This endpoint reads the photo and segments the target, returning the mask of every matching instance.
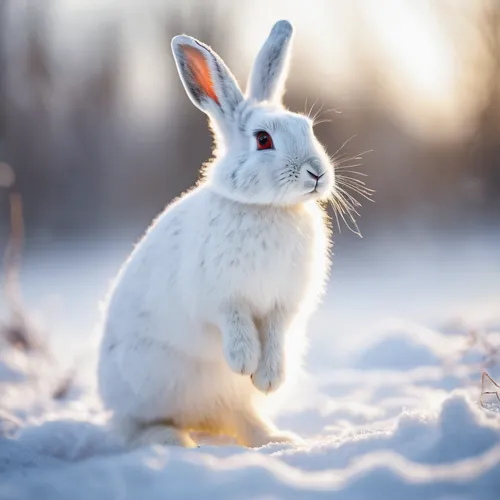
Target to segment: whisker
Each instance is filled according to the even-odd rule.
[[[348,176],[344,174],[338,174],[336,175],[336,179],[341,179],[346,180],[353,183],[358,184],[362,186],[366,186],[366,183],[363,181],[359,179]],[[369,189],[371,188],[366,188]]]
[[[348,227],[351,229],[348,223],[344,217],[345,214],[348,218],[354,223],[357,229],[357,225],[354,217],[351,212],[352,207],[350,205],[343,197],[340,192],[334,190],[333,195],[336,199],[337,205],[339,208],[339,213]],[[359,232],[359,227],[358,230]]]
[[[347,153],[344,153],[340,155],[336,156],[336,154],[330,156],[331,161],[335,163],[342,164],[352,160],[359,161],[363,160],[363,155],[364,155],[374,151],[373,150],[369,150],[362,152],[354,155],[346,159]]]
[[[351,181],[347,179],[339,179],[337,176],[337,184],[345,186],[356,191],[357,192],[362,193],[368,196],[372,196],[375,192],[376,191],[372,189],[361,185],[350,182]]]
[[[361,152],[354,155],[342,151],[357,135],[356,133],[345,141],[330,157],[334,169],[336,184],[328,200],[333,210],[340,233],[341,229],[340,218],[349,230],[358,236],[362,237],[356,218],[361,216],[358,210],[362,205],[358,198],[360,196],[369,201],[374,202],[372,196],[375,191],[367,187],[365,183],[357,177],[367,177],[366,173],[355,170],[354,169],[361,166],[364,155],[373,151],[372,149]],[[326,120],[318,120],[313,126],[324,122]],[[322,115],[317,113],[315,119]]]
[[[322,114],[327,114],[325,113],[333,112],[337,114],[342,114],[342,111],[338,110],[335,108],[330,108],[328,109],[323,111]]]
[[[370,197],[374,194],[373,193],[369,193],[363,192],[357,189],[351,185],[339,184],[352,190],[367,200],[374,203],[375,201]],[[339,188],[339,185],[337,185],[337,188]]]
[[[349,218],[352,223],[352,227],[349,222],[345,220],[344,216],[341,213],[341,216],[346,224],[346,225],[350,231],[362,238],[362,235],[355,219],[351,214],[352,213],[348,212],[346,214]]]
[[[358,164],[342,165],[334,164],[335,171],[336,170],[345,170],[355,168],[363,165],[360,163],[356,163]]]
[[[357,186],[351,186],[342,182],[337,182],[334,189],[340,188],[341,187],[349,189],[351,189],[355,192],[357,193],[358,191],[354,188]],[[348,195],[353,198],[358,206],[361,206],[361,203],[357,200],[355,199],[351,193],[349,193],[343,189],[344,192]]]
[[[342,194],[348,198],[348,200],[343,199],[345,200],[344,201],[349,208],[351,210],[359,217],[361,216],[360,215],[354,207],[356,206],[361,208],[361,204],[351,195],[346,191],[342,188],[336,185],[336,189],[342,193]]]
[[[361,157],[366,154],[374,151],[371,148],[370,150],[366,150],[355,154],[356,155],[353,155],[352,159],[357,159],[361,160],[362,159]],[[347,156],[348,154],[349,153],[345,152],[341,154],[337,156],[336,157],[337,152],[332,155],[331,156],[332,159],[336,159],[338,160],[343,157]],[[340,147],[338,151],[340,151],[341,148]],[[358,157],[359,155],[359,158],[355,158]]]
[[[338,175],[337,174],[336,179],[346,184],[350,184],[359,189],[363,191],[370,192],[372,193],[376,191],[372,189],[368,187],[367,187],[365,183],[359,179],[350,177],[342,175]]]
[[[348,168],[351,167],[358,166],[361,164],[347,165],[344,166],[345,163],[355,160],[353,161],[360,161],[363,159],[359,157],[348,157],[350,158],[344,157],[346,158],[331,158],[331,160],[337,168],[338,167]]]
[[[355,234],[362,237],[358,226],[354,218],[347,207],[346,208],[345,201],[337,194],[335,194],[336,206],[341,208],[338,212],[345,224],[348,229]],[[344,214],[349,218],[353,225],[352,228],[350,224],[345,218]]]
[[[348,174],[358,175],[364,177],[368,177],[368,174],[357,171],[351,170],[347,170],[347,169],[341,173],[343,174],[350,173]],[[338,174],[336,174],[339,176],[342,174]]]
[[[340,222],[338,216],[336,203],[333,197],[329,198],[328,199],[333,209],[339,231],[340,235],[341,233],[341,227]]]
[[[341,167],[338,167],[334,165],[333,167],[335,171],[340,170],[341,174],[349,174],[353,173],[355,174],[362,175],[362,177],[368,177],[368,174],[363,173],[358,170],[352,170],[353,168],[360,167],[361,163],[356,163],[353,165],[345,165]]]
[[[311,114],[319,99],[319,97],[317,98],[316,99],[313,104],[309,110],[309,113],[308,111],[307,115],[310,119],[311,115]]]
[[[315,126],[325,123],[332,123],[332,120],[330,119],[323,119],[316,121],[315,119],[313,122],[313,127],[317,127]]]
[[[341,188],[336,187],[339,201],[345,208],[347,212],[354,212],[359,218],[360,216],[355,207],[357,206],[361,206],[361,204],[351,196],[347,192]],[[350,200],[355,200],[353,201]]]
[[[337,150],[332,156],[332,159],[338,153],[353,139],[358,135],[356,134],[354,134],[354,135],[347,139]]]
[[[331,157],[330,159],[335,169],[341,168],[353,168],[360,165],[352,164],[346,165],[344,164],[350,161],[355,160],[354,158],[350,158],[344,157],[346,158],[342,158],[336,157],[338,158]]]
[[[315,121],[320,115],[322,111],[323,105],[321,105],[319,109],[314,115],[312,118],[312,121],[315,122]]]

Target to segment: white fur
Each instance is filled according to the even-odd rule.
[[[295,357],[307,319],[321,295],[329,268],[329,230],[319,200],[327,197],[333,186],[333,169],[324,150],[314,136],[309,118],[283,110],[282,106],[238,97],[239,88],[220,58],[207,47],[183,35],[172,42],[181,78],[194,103],[209,114],[218,139],[218,154],[198,186],[172,203],[153,223],[119,273],[107,305],[99,368],[99,386],[104,403],[113,413],[114,428],[132,445],[159,443],[189,446],[194,444],[188,433],[193,430],[232,435],[242,444],[252,447],[295,438],[278,430],[268,420],[262,394],[277,390],[299,362]],[[220,71],[212,74],[218,103],[198,91],[178,46],[189,43],[208,59],[211,72],[217,64]],[[282,20],[270,35],[274,59],[286,60],[292,26]],[[260,55],[252,74],[263,74],[267,67],[273,74],[261,79],[276,90],[286,64],[274,68]],[[265,130],[272,135],[275,150],[256,151],[255,130]],[[325,174],[316,182],[306,170]],[[258,84],[254,76],[252,83],[254,90]]]

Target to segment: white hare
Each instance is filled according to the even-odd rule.
[[[293,29],[288,21],[278,21],[273,28],[255,62],[245,97],[227,66],[211,48],[184,34],[173,38],[172,49],[180,77],[191,102],[209,116],[217,144],[214,160],[205,169],[202,182],[168,206],[150,227],[121,270],[110,293],[105,318],[99,365],[99,390],[106,407],[113,412],[112,425],[132,447],[152,443],[194,446],[190,430],[233,436],[241,444],[252,447],[294,440],[294,435],[277,430],[266,415],[265,394],[278,389],[297,362],[293,357],[309,315],[321,296],[329,269],[330,228],[319,202],[328,198],[334,185],[334,172],[329,157],[314,135],[311,119],[285,110],[281,103]]]

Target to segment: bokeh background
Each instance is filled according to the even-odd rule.
[[[256,53],[276,19],[287,18],[295,25],[294,51],[285,102],[293,111],[323,111],[326,122],[317,126],[317,135],[332,154],[347,141],[341,152],[354,157],[366,151],[359,169],[368,175],[366,184],[375,190],[374,203],[364,202],[359,223],[363,240],[342,227],[336,231],[334,265],[327,299],[312,325],[312,346],[327,363],[345,336],[356,333],[363,339],[378,319],[392,315],[423,321],[441,321],[472,314],[487,304],[500,304],[500,3],[495,0],[335,0],[252,2],[185,0],[0,0],[0,164],[0,241],[4,249],[9,233],[9,192],[16,191],[22,195],[26,234],[21,283],[27,306],[50,333],[66,341],[60,352],[67,353],[74,340],[90,334],[97,318],[98,303],[121,262],[153,218],[167,203],[197,181],[200,165],[210,157],[212,142],[204,115],[191,105],[178,78],[170,49],[171,37],[184,32],[209,43],[225,60],[243,87]],[[10,167],[15,174],[15,184],[11,185]]]

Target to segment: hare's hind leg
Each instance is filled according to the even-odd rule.
[[[148,424],[143,423],[129,422],[126,425],[122,420],[116,429],[125,440],[128,445],[134,448],[152,445],[159,445],[176,446],[192,448],[197,446],[187,431],[176,427],[169,422],[162,422],[160,421]]]
[[[272,443],[291,443],[298,444],[302,442],[300,437],[290,432],[278,430],[272,423],[267,421],[259,415],[253,409],[238,415],[238,419],[234,421],[236,436],[240,444],[249,447],[260,447]]]
[[[138,447],[156,444],[172,446],[178,446],[192,448],[198,446],[191,438],[188,432],[168,425],[155,424],[155,425],[145,427],[140,430],[130,442],[131,446]]]

